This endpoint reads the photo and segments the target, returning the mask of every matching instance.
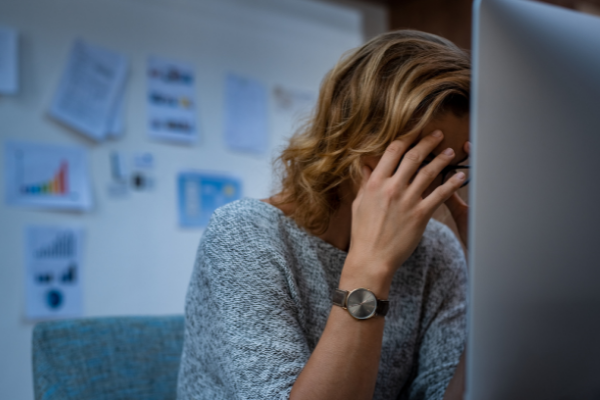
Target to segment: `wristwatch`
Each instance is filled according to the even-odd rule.
[[[333,304],[348,310],[349,314],[356,319],[363,320],[371,318],[375,316],[380,316],[385,317],[389,308],[389,301],[385,300],[377,299],[373,292],[364,288],[358,288],[349,292],[341,289],[336,289],[333,296]]]

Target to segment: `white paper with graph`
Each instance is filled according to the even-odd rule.
[[[92,207],[91,185],[87,155],[86,149],[76,146],[67,146],[47,144],[10,141],[5,144],[5,191],[7,203],[11,205],[30,206],[57,209],[88,210]]]
[[[32,225],[26,228],[25,237],[25,270],[26,318],[32,320],[73,317],[77,317],[83,314],[81,275],[82,271],[81,263],[82,259],[82,243],[83,231],[79,227]]]

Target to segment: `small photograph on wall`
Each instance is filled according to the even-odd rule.
[[[25,271],[26,319],[33,320],[78,317],[83,315],[83,299],[81,278],[82,244],[83,230],[79,228],[64,226],[55,226],[34,225],[27,227],[25,234]]]
[[[181,172],[178,177],[178,194],[179,216],[180,226],[184,227],[203,228],[207,226],[213,212],[218,208],[226,204],[239,199],[242,197],[242,184],[240,179],[229,175],[223,174],[189,171],[185,172]]]
[[[6,201],[9,205],[24,206],[51,209],[88,210],[92,207],[92,202],[90,176],[87,153],[87,149],[76,146],[68,146],[12,141],[5,143],[5,164],[4,168]]]
[[[196,115],[195,80],[193,68],[189,65],[159,57],[153,56],[148,58],[147,65],[147,112],[149,137],[157,139],[188,144],[195,143],[198,139],[198,133]]]

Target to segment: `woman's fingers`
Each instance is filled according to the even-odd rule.
[[[425,159],[439,144],[443,140],[443,135],[440,130],[436,130],[431,134],[426,136],[414,147],[404,154],[402,161],[395,174],[395,178],[401,186],[407,186],[413,178]]]
[[[465,173],[459,172],[454,175],[446,182],[437,188],[420,203],[426,213],[433,213],[438,207],[452,196],[462,185],[466,178]]]
[[[443,169],[453,160],[455,153],[452,148],[448,148],[439,154],[429,163],[418,171],[413,181],[408,187],[407,191],[413,196],[421,196],[434,180],[439,177]]]
[[[404,136],[392,142],[387,148],[376,167],[373,171],[372,175],[375,179],[382,180],[388,178],[393,175],[402,157],[415,139]]]

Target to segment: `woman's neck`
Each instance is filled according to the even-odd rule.
[[[352,203],[355,196],[350,183],[342,183],[339,188],[340,194],[340,204],[338,209],[331,217],[326,231],[322,234],[317,236],[328,243],[337,248],[344,251],[348,251],[350,244],[352,213]],[[279,196],[276,195],[271,198],[261,200],[278,208],[286,215],[291,215],[295,208],[295,204],[289,204],[277,205],[275,199]]]

